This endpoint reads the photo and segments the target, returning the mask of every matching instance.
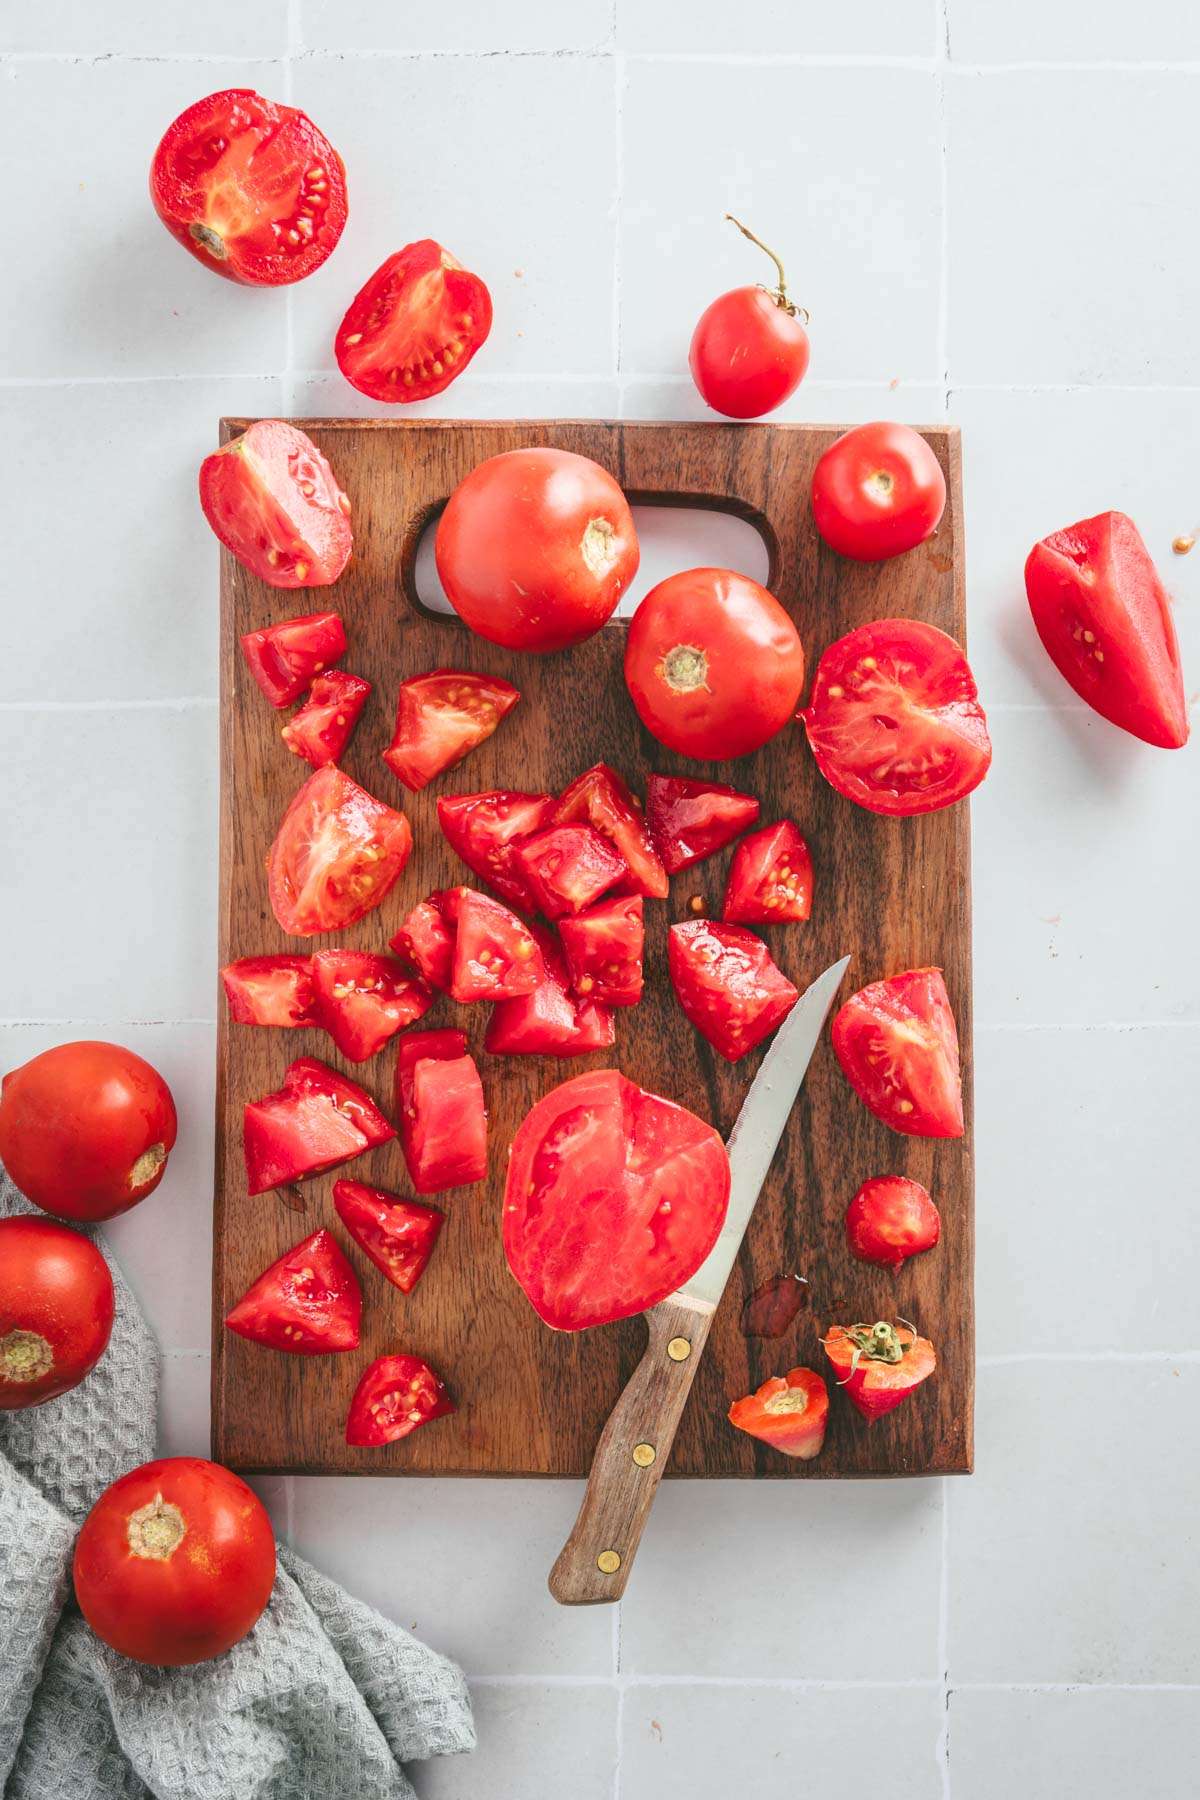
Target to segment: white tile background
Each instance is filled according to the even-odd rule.
[[[1200,1001],[1196,760],[1139,747],[1079,707],[1040,654],[1024,612],[1020,566],[1036,535],[1112,504],[1138,518],[1173,590],[1191,679],[1200,689],[1200,559],[1174,560],[1169,541],[1197,522],[1200,258],[1194,203],[1200,88],[1200,8],[1185,0],[762,0],[750,9],[719,0],[463,0],[443,9],[380,0],[13,0],[0,23],[0,140],[9,177],[0,382],[8,589],[0,619],[0,758],[8,779],[0,929],[0,1065],[83,1030],[123,1038],[162,1067],[180,1101],[181,1139],[161,1194],[111,1231],[166,1348],[165,1446],[206,1450],[215,892],[215,551],[192,500],[195,465],[222,411],[370,412],[332,368],[331,335],[347,300],[382,255],[413,236],[436,234],[488,277],[497,303],[493,341],[433,412],[701,417],[683,362],[692,319],[709,297],[755,271],[721,211],[739,210],[788,251],[793,288],[813,310],[813,366],[788,418],[949,417],[964,427],[972,654],[994,725],[996,768],[975,804],[980,1338],[977,1475],[957,1483],[667,1486],[621,1613],[555,1609],[542,1583],[578,1501],[572,1485],[297,1481],[269,1484],[278,1529],[347,1584],[461,1659],[478,1688],[480,1752],[417,1774],[426,1800],[634,1800],[875,1790],[959,1800],[1176,1800],[1200,1787],[1196,1198]],[[149,151],[175,112],[204,92],[243,81],[306,106],[350,163],[352,221],[332,261],[295,291],[256,294],[215,281],[169,243],[144,198]]]

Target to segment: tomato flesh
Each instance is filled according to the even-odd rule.
[[[716,1131],[685,1108],[642,1089],[611,1068],[584,1074],[553,1089],[527,1114],[513,1141],[504,1201],[503,1240],[510,1269],[540,1317],[556,1330],[580,1330],[643,1312],[687,1282],[715,1244],[726,1214],[730,1185],[728,1153]]]
[[[874,422],[855,427],[838,439],[821,457],[814,472],[812,492],[813,518],[820,536],[838,553],[860,561],[880,561],[910,550],[934,534],[944,511],[947,495],[946,482],[935,453],[924,438],[908,425],[892,422]]]
[[[282,1089],[247,1104],[244,1110],[244,1150],[249,1194],[253,1195],[322,1172],[396,1136],[395,1131],[364,1090],[316,1059],[301,1058],[287,1068]]]
[[[406,817],[372,796],[334,764],[317,770],[297,792],[285,813],[268,857],[268,886],[272,909],[282,930],[296,936],[310,936],[347,927],[379,905],[399,877],[412,851],[412,832]]]
[[[347,1444],[365,1447],[375,1447],[398,1441],[424,1424],[456,1410],[440,1377],[424,1361],[412,1355],[393,1355],[376,1359],[362,1376],[352,1399],[345,1432]]]
[[[239,641],[253,678],[274,707],[283,708],[293,703],[314,681],[317,676],[345,653],[347,641],[342,619],[335,613],[322,613],[297,618],[245,634]]]
[[[415,241],[392,255],[375,271],[353,300],[335,335],[335,356],[342,374],[357,389],[378,402],[405,403],[423,400],[443,391],[464,370],[491,333],[492,303],[488,287],[433,239]]]
[[[519,998],[506,1000],[494,1007],[485,1036],[485,1049],[493,1054],[571,1057],[610,1047],[616,1039],[610,1010],[591,999],[577,999],[570,993],[568,970],[561,950],[549,932],[534,928],[541,958],[542,977],[534,991]]]
[[[667,874],[652,842],[641,807],[619,774],[605,763],[598,763],[579,776],[562,792],[553,815],[556,823],[572,823],[586,819],[601,836],[609,839],[629,867],[628,885],[631,892],[664,899],[670,890]]]
[[[1028,600],[1039,637],[1058,670],[1078,695],[1104,718],[1148,743],[1174,749],[1187,743],[1189,727],[1178,644],[1169,599],[1136,525],[1123,513],[1107,512],[1054,533],[1035,545],[1026,562],[1025,577]]]
[[[395,1034],[423,1016],[432,1002],[432,995],[423,982],[413,979],[397,960],[374,952],[344,949],[317,952],[311,960],[320,1024],[329,1034],[338,1050],[350,1061],[363,1061],[376,1054]]]
[[[560,920],[559,933],[574,994],[580,999],[595,1002],[606,1007],[638,1005],[643,989],[644,920],[642,896],[621,896],[604,901],[585,912]]]
[[[862,1184],[847,1208],[845,1223],[848,1246],[857,1258],[898,1271],[909,1257],[932,1249],[940,1239],[940,1215],[928,1191],[917,1181],[898,1176],[879,1176]]]
[[[758,819],[761,807],[756,799],[725,785],[653,774],[646,781],[646,820],[655,848],[669,875],[675,874],[719,851]]]
[[[350,1350],[359,1344],[361,1313],[361,1288],[352,1267],[331,1234],[323,1228],[290,1249],[258,1277],[224,1319],[226,1327],[242,1337],[276,1350],[302,1355],[317,1355]]]
[[[872,1113],[892,1129],[903,1134],[933,1137],[962,1137],[964,1128],[957,1030],[942,972],[934,967],[905,972],[872,984],[852,995],[835,1016],[832,1027],[832,1044],[846,1078]]]
[[[401,1041],[395,1077],[397,1110],[401,1143],[415,1192],[426,1195],[482,1181],[487,1175],[487,1117],[482,1085],[473,1059],[466,1052],[466,1035],[458,1030],[446,1029],[406,1035]]]
[[[88,1237],[46,1218],[18,1215],[0,1219],[0,1412],[23,1409],[55,1398],[77,1386],[99,1361],[108,1344],[114,1317],[114,1287],[105,1259]]]
[[[306,701],[282,729],[282,739],[291,752],[305,759],[315,768],[338,762],[353,732],[372,686],[370,682],[339,669],[315,677]]]
[[[696,325],[689,351],[689,366],[698,391],[709,406],[728,417],[752,420],[779,407],[795,390],[807,371],[810,354],[809,338],[803,322],[791,305],[759,286],[745,286],[722,294],[708,306]]]
[[[672,926],[668,939],[669,970],[677,998],[688,1020],[726,1060],[735,1061],[751,1050],[782,1023],[799,997],[797,988],[782,974],[759,937],[740,927],[699,919]]]
[[[829,1406],[828,1390],[822,1377],[814,1371],[798,1366],[782,1376],[771,1377],[752,1394],[734,1402],[729,1409],[728,1418],[734,1426],[786,1455],[808,1461],[819,1454],[825,1439]]]
[[[342,1179],[333,1184],[334,1207],[349,1233],[393,1285],[407,1294],[412,1291],[428,1263],[445,1219],[437,1209],[360,1182]]]
[[[204,515],[217,538],[249,571],[277,590],[331,585],[342,574],[353,549],[349,500],[338,484],[326,457],[301,430],[282,420],[260,420],[203,460],[199,476],[199,494]]]
[[[306,956],[287,954],[242,958],[222,969],[221,976],[231,1019],[238,1023],[270,1027],[295,1028],[318,1025],[316,994],[313,982],[312,959]]]
[[[581,911],[629,874],[628,864],[609,840],[587,825],[549,827],[516,845],[516,863],[540,910],[549,919]]]
[[[813,891],[813,869],[807,843],[793,822],[786,819],[749,835],[738,847],[732,859],[721,915],[726,922],[749,923],[802,922],[810,917]]]
[[[500,678],[444,669],[404,681],[400,686],[393,740],[381,756],[394,773],[410,790],[419,791],[440,774],[458,765],[476,746],[488,738],[521,697],[518,688]]]
[[[517,842],[544,827],[553,819],[557,803],[551,795],[499,790],[438,799],[437,805],[438,823],[451,846],[472,871],[490,884],[504,899],[524,912],[536,912],[536,901],[518,869],[515,858]]]
[[[460,1003],[510,998],[531,992],[542,978],[540,954],[532,932],[516,915],[492,897],[466,887],[445,891],[433,897],[454,927],[454,952],[449,992]]]
[[[401,961],[407,962],[428,985],[440,991],[448,991],[451,984],[455,942],[455,930],[447,921],[435,896],[419,903],[410,913],[390,941],[389,947]]]
[[[880,1320],[873,1325],[831,1326],[822,1343],[840,1385],[853,1405],[869,1423],[898,1407],[918,1385],[932,1375],[937,1365],[933,1345],[899,1321],[895,1326]]]

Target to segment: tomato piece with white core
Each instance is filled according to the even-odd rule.
[[[515,855],[516,863],[541,912],[550,920],[581,911],[629,875],[628,864],[612,843],[589,825],[560,825],[546,829],[517,844]]]
[[[349,499],[339,485],[325,456],[305,433],[283,420],[259,420],[203,460],[199,474],[199,494],[204,515],[217,538],[249,571],[277,590],[330,585],[340,577],[353,549]]]
[[[417,792],[442,773],[458,765],[474,748],[487,739],[521,698],[519,690],[503,678],[441,668],[427,675],[411,677],[400,684],[393,742],[381,753],[390,770],[410,789]]]
[[[395,1075],[395,1096],[401,1144],[415,1192],[426,1195],[482,1181],[487,1175],[487,1117],[482,1085],[474,1060],[466,1052],[466,1034],[451,1028],[407,1035],[401,1040]]]
[[[721,913],[724,921],[748,924],[806,921],[810,916],[813,890],[813,869],[807,843],[793,822],[786,819],[749,835],[738,846],[732,859]]]
[[[929,1251],[940,1239],[940,1215],[927,1189],[913,1179],[893,1175],[874,1177],[862,1184],[847,1208],[845,1223],[848,1246],[856,1258],[898,1271],[909,1257]]]
[[[611,1047],[616,1038],[610,1010],[591,998],[576,998],[569,990],[569,975],[562,951],[550,932],[534,927],[541,958],[542,978],[530,994],[500,1002],[493,1008],[485,1036],[485,1049],[492,1054],[572,1057]]]
[[[851,996],[834,1017],[831,1034],[833,1047],[847,1080],[872,1113],[892,1129],[906,1135],[959,1138],[964,1132],[958,1040],[954,1017],[941,969],[926,968],[904,972],[869,985]]]
[[[573,991],[580,1000],[596,1002],[605,1007],[638,1005],[643,992],[644,906],[642,896],[621,896],[604,901],[582,913],[561,919],[558,928]]]
[[[448,991],[451,984],[455,942],[455,929],[445,918],[436,896],[431,896],[413,909],[389,942],[389,947],[400,960],[408,963],[426,983],[440,991]]]
[[[278,1028],[310,1027],[318,1024],[311,957],[282,954],[239,959],[221,970],[221,978],[228,1004],[230,1019],[237,1023]]]
[[[758,820],[761,807],[756,799],[729,786],[684,778],[650,774],[646,786],[646,818],[650,834],[660,858],[669,875],[673,875],[716,853]]]
[[[392,1284],[407,1294],[412,1291],[428,1263],[445,1219],[437,1209],[360,1182],[341,1178],[333,1186],[333,1202],[339,1218],[353,1238]]]
[[[667,874],[652,842],[642,808],[620,775],[606,763],[598,763],[582,773],[563,791],[554,810],[554,823],[567,824],[586,820],[600,835],[610,840],[629,867],[628,891],[664,899],[670,890]]]
[[[20,1410],[49,1401],[75,1388],[99,1362],[107,1346],[113,1324],[115,1304],[113,1282],[103,1255],[87,1236],[48,1219],[24,1214],[0,1219],[0,1412]]]
[[[788,299],[783,265],[773,251],[731,214],[725,214],[726,220],[735,224],[743,236],[763,250],[775,264],[778,278],[775,287],[746,286],[722,294],[706,308],[695,328],[689,349],[689,366],[698,391],[710,407],[730,418],[755,419],[783,404],[803,379],[809,365],[808,313]]]
[[[287,1068],[282,1088],[244,1106],[244,1150],[249,1194],[253,1195],[331,1168],[395,1137],[395,1131],[365,1091],[315,1058],[301,1058]]]
[[[814,1459],[823,1447],[828,1420],[829,1398],[825,1380],[813,1370],[797,1366],[782,1376],[771,1377],[752,1394],[734,1402],[729,1409],[728,1418],[735,1427],[786,1455],[803,1460]]]
[[[249,632],[241,637],[240,644],[251,674],[270,703],[277,708],[284,708],[299,698],[321,672],[340,659],[348,645],[343,622],[338,614],[328,612],[300,617]]]
[[[332,763],[314,772],[297,792],[284,815],[267,859],[269,897],[276,920],[284,931],[303,938],[349,927],[381,903],[400,875],[412,850],[412,834],[407,818],[367,792]]]
[[[798,989],[781,973],[761,939],[741,927],[699,919],[672,926],[668,938],[669,970],[677,998],[687,1018],[725,1060],[737,1061],[781,1025],[799,997]]]
[[[411,243],[385,260],[353,299],[337,331],[334,348],[339,369],[351,385],[374,400],[397,404],[424,400],[444,390],[464,370],[490,334],[493,306],[488,287],[436,241],[428,239]]]
[[[908,551],[931,537],[939,525],[947,499],[946,481],[936,455],[924,437],[905,424],[884,421],[864,424],[847,431],[820,458],[813,474],[812,499],[814,522],[823,540],[838,553],[859,561],[880,561]]]
[[[936,1356],[932,1344],[904,1321],[832,1325],[821,1342],[837,1376],[838,1384],[861,1415],[870,1423],[899,1406],[913,1390],[935,1372]]]
[[[371,683],[346,671],[333,670],[314,679],[307,699],[280,732],[287,748],[317,768],[339,761],[353,732],[372,687]]]
[[[376,1447],[403,1439],[420,1426],[456,1410],[443,1382],[428,1364],[415,1356],[399,1354],[376,1359],[363,1374],[352,1398],[345,1434],[348,1445]]]
[[[360,1285],[352,1267],[330,1232],[322,1228],[289,1250],[260,1275],[226,1316],[225,1326],[238,1335],[270,1348],[297,1355],[318,1355],[347,1351],[358,1347],[362,1305]]]
[[[412,978],[397,960],[375,952],[344,949],[317,952],[311,960],[320,1024],[329,1034],[340,1053],[351,1061],[363,1061],[376,1054],[395,1034],[421,1018],[432,1003],[432,994],[422,981]]]

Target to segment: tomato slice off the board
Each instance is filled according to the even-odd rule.
[[[658,898],[666,898],[669,888],[667,873],[652,842],[641,807],[619,774],[604,763],[598,763],[575,779],[561,794],[553,816],[556,823],[573,823],[584,819],[613,843],[629,867],[629,890]]]
[[[203,460],[199,477],[200,501],[208,523],[222,544],[251,572],[276,589],[294,589],[332,584],[341,575],[352,553],[351,503],[340,487],[325,456],[303,432],[282,420],[260,420]]]
[[[419,791],[440,774],[458,765],[471,751],[491,735],[520,698],[520,691],[502,678],[444,669],[403,681],[400,686],[393,740],[381,756],[393,772],[410,790]]]
[[[401,1354],[382,1357],[371,1364],[362,1377],[352,1399],[346,1426],[346,1442],[352,1446],[375,1447],[401,1440],[422,1425],[456,1410],[440,1377],[425,1362],[414,1356]]]
[[[226,1326],[236,1334],[274,1349],[301,1355],[316,1355],[355,1349],[359,1342],[362,1300],[359,1282],[350,1263],[330,1233],[323,1228],[295,1246],[270,1266],[251,1286],[224,1319]]]
[[[363,1061],[376,1054],[395,1034],[422,1017],[432,1002],[432,994],[422,981],[413,978],[395,958],[372,952],[344,948],[318,952],[311,958],[320,1025],[330,1034],[337,1049],[350,1061]]]
[[[462,1031],[446,1029],[407,1034],[400,1043],[395,1080],[396,1106],[402,1147],[414,1189],[423,1195],[480,1182],[487,1175],[487,1118],[483,1089],[475,1062],[466,1052],[466,1036]]]
[[[433,239],[414,242],[391,256],[377,269],[353,300],[335,336],[335,357],[344,376],[356,389],[378,401],[397,403],[424,400],[444,390],[461,373],[490,334],[493,306],[487,286]]]
[[[305,702],[282,729],[282,739],[291,752],[305,759],[315,768],[338,762],[354,730],[373,684],[339,669],[316,677]]]
[[[317,675],[339,660],[348,646],[342,619],[338,614],[328,612],[299,617],[245,634],[240,640],[242,650],[255,681],[273,706],[283,708],[293,703],[312,683]]]
[[[346,1229],[391,1283],[405,1293],[411,1293],[428,1262],[444,1222],[444,1215],[437,1209],[357,1181],[342,1179],[333,1184],[333,1204]]]
[[[734,850],[721,913],[724,921],[748,924],[804,921],[810,917],[813,891],[813,868],[807,844],[793,821],[784,820],[748,835]]]
[[[315,1058],[301,1058],[287,1068],[282,1089],[247,1104],[244,1110],[244,1149],[249,1194],[253,1195],[325,1170],[393,1138],[397,1134],[365,1091]]]
[[[868,1424],[900,1405],[936,1369],[936,1355],[930,1341],[917,1335],[904,1322],[879,1321],[848,1326],[832,1325],[822,1342],[841,1388]]]
[[[726,1148],[713,1128],[682,1106],[640,1088],[613,1069],[586,1073],[553,1089],[528,1114],[514,1137],[504,1200],[503,1241],[510,1268],[540,1317],[556,1330],[578,1330],[641,1313],[677,1289],[695,1272],[717,1240],[728,1206],[730,1175]]]
[[[515,864],[516,843],[550,823],[557,803],[552,795],[497,790],[438,799],[437,806],[438,822],[448,842],[469,868],[492,886],[507,902],[526,912],[537,911],[536,901]]]
[[[542,979],[531,993],[501,1002],[493,1008],[485,1036],[485,1049],[493,1054],[571,1057],[610,1047],[616,1039],[610,1010],[590,999],[577,999],[569,990],[569,976],[563,953],[550,932],[534,927],[542,962]]]
[[[752,1394],[733,1402],[727,1416],[734,1426],[786,1455],[805,1460],[813,1459],[823,1447],[828,1419],[829,1399],[826,1383],[820,1375],[807,1368],[795,1367],[782,1376],[771,1377]]]
[[[292,1028],[318,1025],[311,959],[305,956],[283,954],[239,959],[221,970],[221,976],[231,1019],[238,1023],[262,1026]]]
[[[400,960],[408,963],[425,982],[440,991],[448,991],[451,984],[456,930],[446,919],[436,897],[432,896],[413,909],[390,941],[389,947]]]
[[[379,905],[400,875],[412,850],[412,832],[406,817],[372,796],[332,763],[314,773],[297,792],[284,815],[268,857],[268,889],[273,912],[282,930],[303,937],[345,928]]]
[[[958,1040],[955,1022],[941,969],[925,968],[905,972],[872,984],[852,995],[835,1016],[832,1027],[832,1044],[846,1078],[873,1114],[898,1133],[932,1137],[962,1137],[964,1130]]]
[[[583,913],[560,920],[558,928],[573,991],[580,999],[597,1002],[606,1007],[638,1005],[643,992],[644,906],[642,896],[623,896],[601,902]]]
[[[668,938],[669,970],[678,1001],[690,1022],[727,1061],[735,1061],[751,1050],[782,1023],[799,997],[797,988],[778,968],[762,940],[744,928],[699,919],[672,926]]]
[[[890,816],[920,815],[951,804],[971,793],[985,777],[991,762],[991,744],[974,677],[959,645],[945,633],[919,620],[887,619],[862,626],[831,645],[820,658],[807,708],[801,714],[813,754],[823,775],[840,794],[871,811]]]
[[[715,853],[757,821],[760,813],[759,801],[731,787],[689,779],[651,774],[646,783],[646,819],[655,848],[668,874],[675,874]]]
[[[546,829],[517,844],[515,853],[516,863],[541,912],[550,920],[581,911],[630,874],[627,863],[611,842],[589,825],[559,825]]]

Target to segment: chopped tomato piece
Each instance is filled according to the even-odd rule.
[[[244,567],[274,588],[293,589],[330,585],[338,579],[349,561],[353,546],[349,499],[341,489],[325,456],[305,433],[285,421],[260,420],[204,459],[198,476],[201,507],[214,534]]]
[[[282,708],[293,703],[312,683],[317,675],[341,658],[348,646],[342,619],[335,612],[300,617],[242,635],[241,647],[253,677],[273,707]]]
[[[856,1257],[898,1271],[909,1257],[932,1249],[940,1239],[940,1215],[928,1191],[917,1181],[895,1175],[875,1177],[863,1184],[850,1203],[844,1220],[849,1248]]]
[[[349,1233],[394,1286],[407,1294],[412,1291],[428,1262],[444,1222],[444,1215],[434,1208],[357,1181],[342,1179],[333,1184],[334,1207]]]
[[[473,749],[491,735],[521,697],[518,688],[498,677],[444,669],[400,683],[394,737],[382,757],[397,777],[414,792],[423,789],[434,777],[459,764]]]
[[[360,1341],[361,1289],[353,1268],[329,1231],[323,1228],[289,1250],[260,1275],[224,1319],[226,1326],[236,1334],[274,1349],[302,1355],[315,1355],[355,1349]]]
[[[417,904],[391,939],[389,947],[401,960],[407,960],[424,981],[442,992],[450,988],[454,953],[455,931],[447,921],[435,896]]]
[[[664,899],[670,890],[667,873],[654,847],[640,806],[620,776],[606,764],[598,763],[575,779],[561,795],[554,813],[555,823],[572,823],[584,818],[603,836],[611,840],[628,865],[630,891]]]
[[[719,851],[759,818],[759,801],[731,787],[689,779],[652,774],[647,778],[646,817],[653,844],[670,876]]]
[[[239,1023],[277,1027],[303,1027],[317,1025],[316,1002],[310,957],[295,955],[271,955],[242,958],[222,969],[221,976],[232,1020]]]
[[[246,1105],[244,1115],[244,1146],[249,1194],[253,1195],[328,1169],[394,1137],[396,1133],[365,1091],[314,1058],[301,1058],[288,1066],[282,1089]]]
[[[904,1134],[934,1137],[961,1137],[964,1129],[957,1030],[941,970],[932,967],[905,972],[872,984],[852,995],[834,1017],[831,1041],[844,1075],[869,1109],[890,1128]]]
[[[387,259],[373,274],[353,300],[337,331],[334,355],[343,374],[354,387],[375,400],[394,403],[424,400],[444,390],[464,369],[488,337],[492,322],[492,304],[488,287],[433,239],[411,243]]]
[[[518,843],[514,860],[541,912],[552,919],[580,911],[629,874],[628,864],[612,843],[588,825],[550,827]]]
[[[550,823],[557,804],[552,796],[500,790],[438,799],[437,806],[439,825],[451,846],[472,871],[490,884],[502,897],[524,912],[536,911],[536,903],[515,862],[516,843]]]
[[[878,1321],[874,1324],[832,1325],[822,1343],[842,1387],[857,1410],[869,1423],[895,1408],[936,1369],[934,1346],[904,1322]]]
[[[601,902],[587,911],[561,920],[558,927],[574,993],[582,1000],[598,1002],[607,1007],[636,1005],[641,999],[643,987],[644,903],[641,896],[622,896]]]
[[[471,888],[458,888],[439,896],[443,912],[455,925],[454,957],[450,987],[451,996],[461,1003],[510,998],[531,992],[542,979],[541,958],[532,932],[513,912],[491,897]]]
[[[354,730],[365,702],[371,691],[371,682],[337,669],[314,679],[307,699],[281,731],[288,749],[317,768],[339,760]]]
[[[672,926],[668,937],[669,970],[679,1003],[692,1024],[726,1060],[736,1061],[782,1024],[799,996],[797,988],[780,971],[763,943],[752,931],[700,919]]]
[[[808,920],[811,910],[813,886],[812,862],[806,841],[792,821],[784,820],[751,834],[738,845],[732,860],[721,913],[724,921],[750,924]]]
[[[589,999],[577,1000],[568,990],[568,971],[561,951],[550,933],[535,928],[542,961],[542,978],[534,991],[521,997],[503,1001],[494,1007],[485,1036],[485,1049],[492,1054],[523,1054],[570,1057],[610,1047],[616,1039],[611,1011]]]
[[[813,1459],[823,1447],[828,1419],[829,1397],[825,1381],[815,1371],[797,1366],[782,1376],[771,1377],[752,1394],[734,1402],[729,1409],[728,1419],[738,1429],[766,1443],[786,1455],[805,1460]]]
[[[483,1090],[474,1060],[466,1053],[466,1035],[459,1031],[448,1029],[410,1034],[401,1040],[396,1071],[396,1100],[401,1142],[414,1188],[422,1195],[483,1181],[487,1172],[487,1120]]]
[[[412,848],[412,833],[406,817],[372,796],[333,764],[317,770],[300,788],[285,813],[268,858],[268,883],[272,909],[282,929],[298,937],[343,929],[359,920],[383,900],[404,868]]]
[[[424,1362],[415,1356],[399,1354],[379,1358],[368,1367],[354,1392],[346,1424],[346,1443],[364,1447],[375,1447],[400,1440],[425,1423],[456,1410],[440,1377]]]
[[[341,1053],[351,1061],[363,1061],[374,1055],[397,1033],[423,1016],[433,999],[424,982],[413,979],[395,959],[369,951],[336,949],[318,952],[312,957],[313,976],[318,999],[319,1021]]]

